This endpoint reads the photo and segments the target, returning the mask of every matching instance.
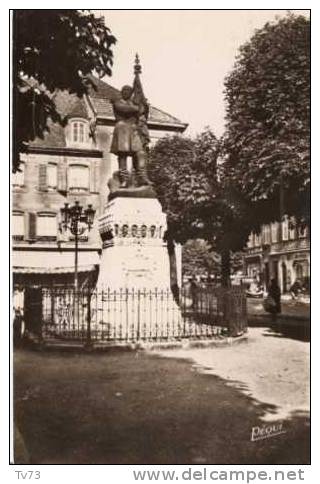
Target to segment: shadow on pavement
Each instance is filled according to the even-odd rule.
[[[268,412],[276,412],[276,407],[259,402],[241,392],[241,384],[236,389],[219,377],[200,373],[188,361],[161,357],[140,352],[113,354],[72,354],[42,353],[19,350],[14,355],[15,424],[20,430],[31,464],[273,464],[309,464],[309,430],[307,415],[293,415],[283,423],[287,433],[256,442],[251,441],[252,427],[266,425],[262,418]],[[16,464],[20,463],[16,453]]]
[[[305,325],[297,326],[288,325],[283,321],[271,324],[267,331],[263,333],[264,336],[269,337],[275,337],[288,338],[306,342],[310,342],[310,325]]]

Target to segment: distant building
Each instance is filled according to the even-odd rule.
[[[111,99],[119,95],[119,91],[99,79],[92,78],[96,88],[91,88],[90,93],[81,99],[64,91],[55,94],[55,102],[61,115],[67,116],[66,127],[50,122],[50,130],[42,139],[38,138],[29,144],[27,151],[22,157],[21,171],[13,175],[12,220],[13,255],[12,260],[14,285],[30,289],[53,284],[72,284],[74,273],[74,241],[72,235],[59,233],[60,209],[67,203],[72,204],[77,199],[84,208],[90,203],[96,211],[96,220],[102,212],[108,196],[107,181],[118,167],[116,157],[109,152],[115,121],[112,108]],[[79,246],[79,287],[97,275],[101,245],[96,222],[92,231],[82,235]],[[176,118],[151,106],[148,124],[152,144],[165,135],[182,133],[188,126]]]
[[[271,279],[275,278],[279,285],[282,293],[287,293],[292,285],[297,279],[302,280],[307,283],[310,276],[310,239],[307,229],[298,229],[291,224],[287,216],[282,223],[278,222],[263,226],[259,235],[253,234],[250,235],[244,259],[246,274],[250,277],[259,279],[264,286],[268,287]]]

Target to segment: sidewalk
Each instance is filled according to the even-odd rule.
[[[277,319],[284,320],[296,321],[305,322],[310,322],[310,304],[298,301],[286,300],[281,300],[281,306],[282,310],[281,314],[277,316]],[[248,317],[249,321],[269,317],[269,314],[264,311],[263,304],[263,299],[251,299],[247,298]]]

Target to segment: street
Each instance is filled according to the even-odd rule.
[[[141,352],[77,353],[34,352],[21,349],[16,351],[14,361],[15,385],[15,417],[17,436],[16,463],[29,461],[34,464],[281,464],[307,464],[309,460],[309,414],[308,410],[309,360],[309,343],[278,334],[267,328],[249,328],[248,340],[238,344],[218,348],[163,351],[161,355]],[[257,441],[250,441],[253,427],[263,427],[271,423],[281,423],[285,433]]]
[[[310,318],[310,303],[305,303],[301,301],[295,301],[290,298],[281,301],[282,311],[282,315],[289,318],[293,316],[295,318],[303,318],[307,319]],[[248,311],[249,315],[258,316],[265,316],[266,313],[263,307],[263,298],[247,298]]]

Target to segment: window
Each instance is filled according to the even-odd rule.
[[[289,236],[289,224],[287,216],[282,222],[282,239],[283,241],[287,241]]]
[[[12,177],[12,182],[14,187],[20,187],[24,185],[25,166],[24,162],[23,164],[22,162],[19,167],[19,169],[20,171],[15,172]]]
[[[296,237],[296,230],[295,221],[294,219],[290,219],[289,224],[289,238],[290,240],[294,240]]]
[[[38,214],[37,225],[37,237],[41,239],[41,238],[55,240],[57,235],[57,227],[56,214]]]
[[[25,232],[24,223],[24,214],[22,213],[14,213],[12,219],[12,231],[13,239],[16,240],[23,240]]]
[[[263,244],[268,245],[271,243],[271,239],[270,226],[268,225],[264,225],[262,231]]]
[[[49,163],[47,167],[47,184],[48,188],[56,189],[57,187],[57,165],[53,163]]]
[[[275,222],[271,224],[271,242],[273,243],[277,243],[278,241],[278,224],[279,223]]]
[[[296,264],[296,278],[298,279],[302,279],[303,275],[303,268],[301,264]]]
[[[71,165],[69,168],[69,177],[68,175],[69,183],[69,189],[80,190],[88,190],[89,188],[89,168],[88,166],[80,165]]]
[[[299,238],[306,238],[307,236],[307,227],[304,227],[302,226],[298,228],[298,234]]]
[[[254,243],[255,247],[257,247],[261,246],[261,235],[259,234],[254,234]]]
[[[82,121],[73,121],[71,124],[71,130],[72,142],[75,143],[83,144],[88,142],[88,125],[86,122]]]
[[[252,233],[250,233],[247,244],[248,249],[249,248],[253,248],[254,246],[254,234]]]

